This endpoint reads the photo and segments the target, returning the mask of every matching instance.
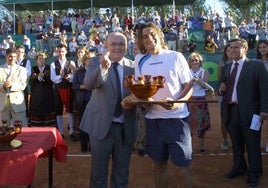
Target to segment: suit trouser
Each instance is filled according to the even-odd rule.
[[[127,188],[128,184],[130,159],[132,150],[132,146],[128,145],[124,137],[124,125],[120,124],[112,124],[108,133],[104,139],[100,140],[97,139],[90,134],[91,155],[92,154],[91,162],[91,167],[90,188],[104,188],[109,187],[107,184],[108,170],[110,155],[112,156],[112,171],[110,183],[111,188]]]
[[[14,123],[14,121],[18,120],[22,122],[22,125],[27,127],[28,125],[27,119],[26,116],[26,112],[25,110],[20,112],[15,112],[11,105],[9,96],[8,95],[5,103],[5,106],[4,111],[3,109],[1,116],[3,117],[1,117],[2,119],[0,120],[7,120],[8,125],[10,125]],[[12,119],[12,123],[11,121]]]
[[[226,127],[229,134],[232,142],[233,152],[233,159],[234,163],[233,168],[234,171],[242,173],[247,171],[248,177],[253,177],[257,178],[261,176],[263,171],[262,166],[262,160],[260,144],[261,136],[261,130],[257,131],[249,129],[249,125],[242,124],[241,119],[242,117],[239,116],[239,110],[237,104],[233,104],[228,106],[228,110],[229,114],[228,115],[229,119],[227,122]],[[248,169],[246,164],[245,155],[245,145],[247,150],[248,156]]]

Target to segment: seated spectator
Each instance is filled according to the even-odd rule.
[[[115,32],[121,32],[122,34],[123,30],[121,26],[120,27],[120,22],[117,22],[115,27],[114,27],[112,31]]]
[[[188,44],[189,52],[194,52],[196,49],[196,45],[197,47],[196,43],[194,39],[191,39],[189,43]]]
[[[10,48],[10,44],[5,40],[7,39],[3,39],[2,42],[1,44],[0,42],[0,57],[3,58],[4,58],[6,54],[6,50]]]
[[[205,46],[205,48],[206,52],[211,53],[215,53],[215,52],[218,47],[218,45],[214,42],[214,38],[210,36],[207,37],[207,42]]]
[[[173,27],[171,27],[168,33],[166,33],[165,37],[166,35],[165,39],[168,45],[168,49],[171,50],[172,50],[176,51],[177,47],[176,49],[177,38],[177,35],[174,31]]]
[[[23,41],[22,39],[23,45],[25,48],[25,53],[27,54],[31,48],[31,42],[30,38],[26,35],[23,35]]]
[[[72,38],[68,45],[69,51],[70,56],[74,57],[76,54],[76,53],[78,46],[78,42],[77,44],[76,39],[77,38],[73,37]]]
[[[78,45],[86,45],[87,40],[87,36],[86,36],[84,31],[82,30],[78,36],[77,39]]]
[[[239,37],[244,39],[247,40],[248,40],[249,29],[248,28],[246,25],[247,24],[243,21],[239,27],[238,29],[239,35]]]
[[[8,35],[6,38],[7,43],[9,43],[9,47],[12,49],[15,49],[16,47],[15,41],[13,40],[11,35]]]
[[[37,54],[36,50],[35,52],[35,47],[32,47],[30,51],[28,51],[27,56],[29,59],[35,59]]]

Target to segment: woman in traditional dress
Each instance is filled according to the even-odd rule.
[[[53,83],[50,79],[50,66],[46,64],[45,65],[46,54],[41,52],[39,52],[36,57],[37,65],[32,67],[32,73],[30,77],[29,83],[31,88],[30,103],[30,111],[31,125],[34,126],[55,126],[56,124],[56,118],[54,106],[54,105]]]

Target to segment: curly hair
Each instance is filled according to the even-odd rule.
[[[144,46],[143,41],[143,37],[142,33],[143,29],[150,27],[151,28],[154,30],[160,39],[161,44],[162,48],[167,49],[167,45],[165,43],[164,39],[164,35],[162,31],[158,26],[151,22],[147,22],[149,23],[141,24],[139,27],[137,35],[137,39],[138,47],[141,53],[146,53],[147,51]]]

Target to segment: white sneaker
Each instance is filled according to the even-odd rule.
[[[228,149],[228,141],[227,140],[223,140],[221,144],[221,148],[223,151],[227,151]],[[268,148],[267,147],[267,149],[268,149]]]

